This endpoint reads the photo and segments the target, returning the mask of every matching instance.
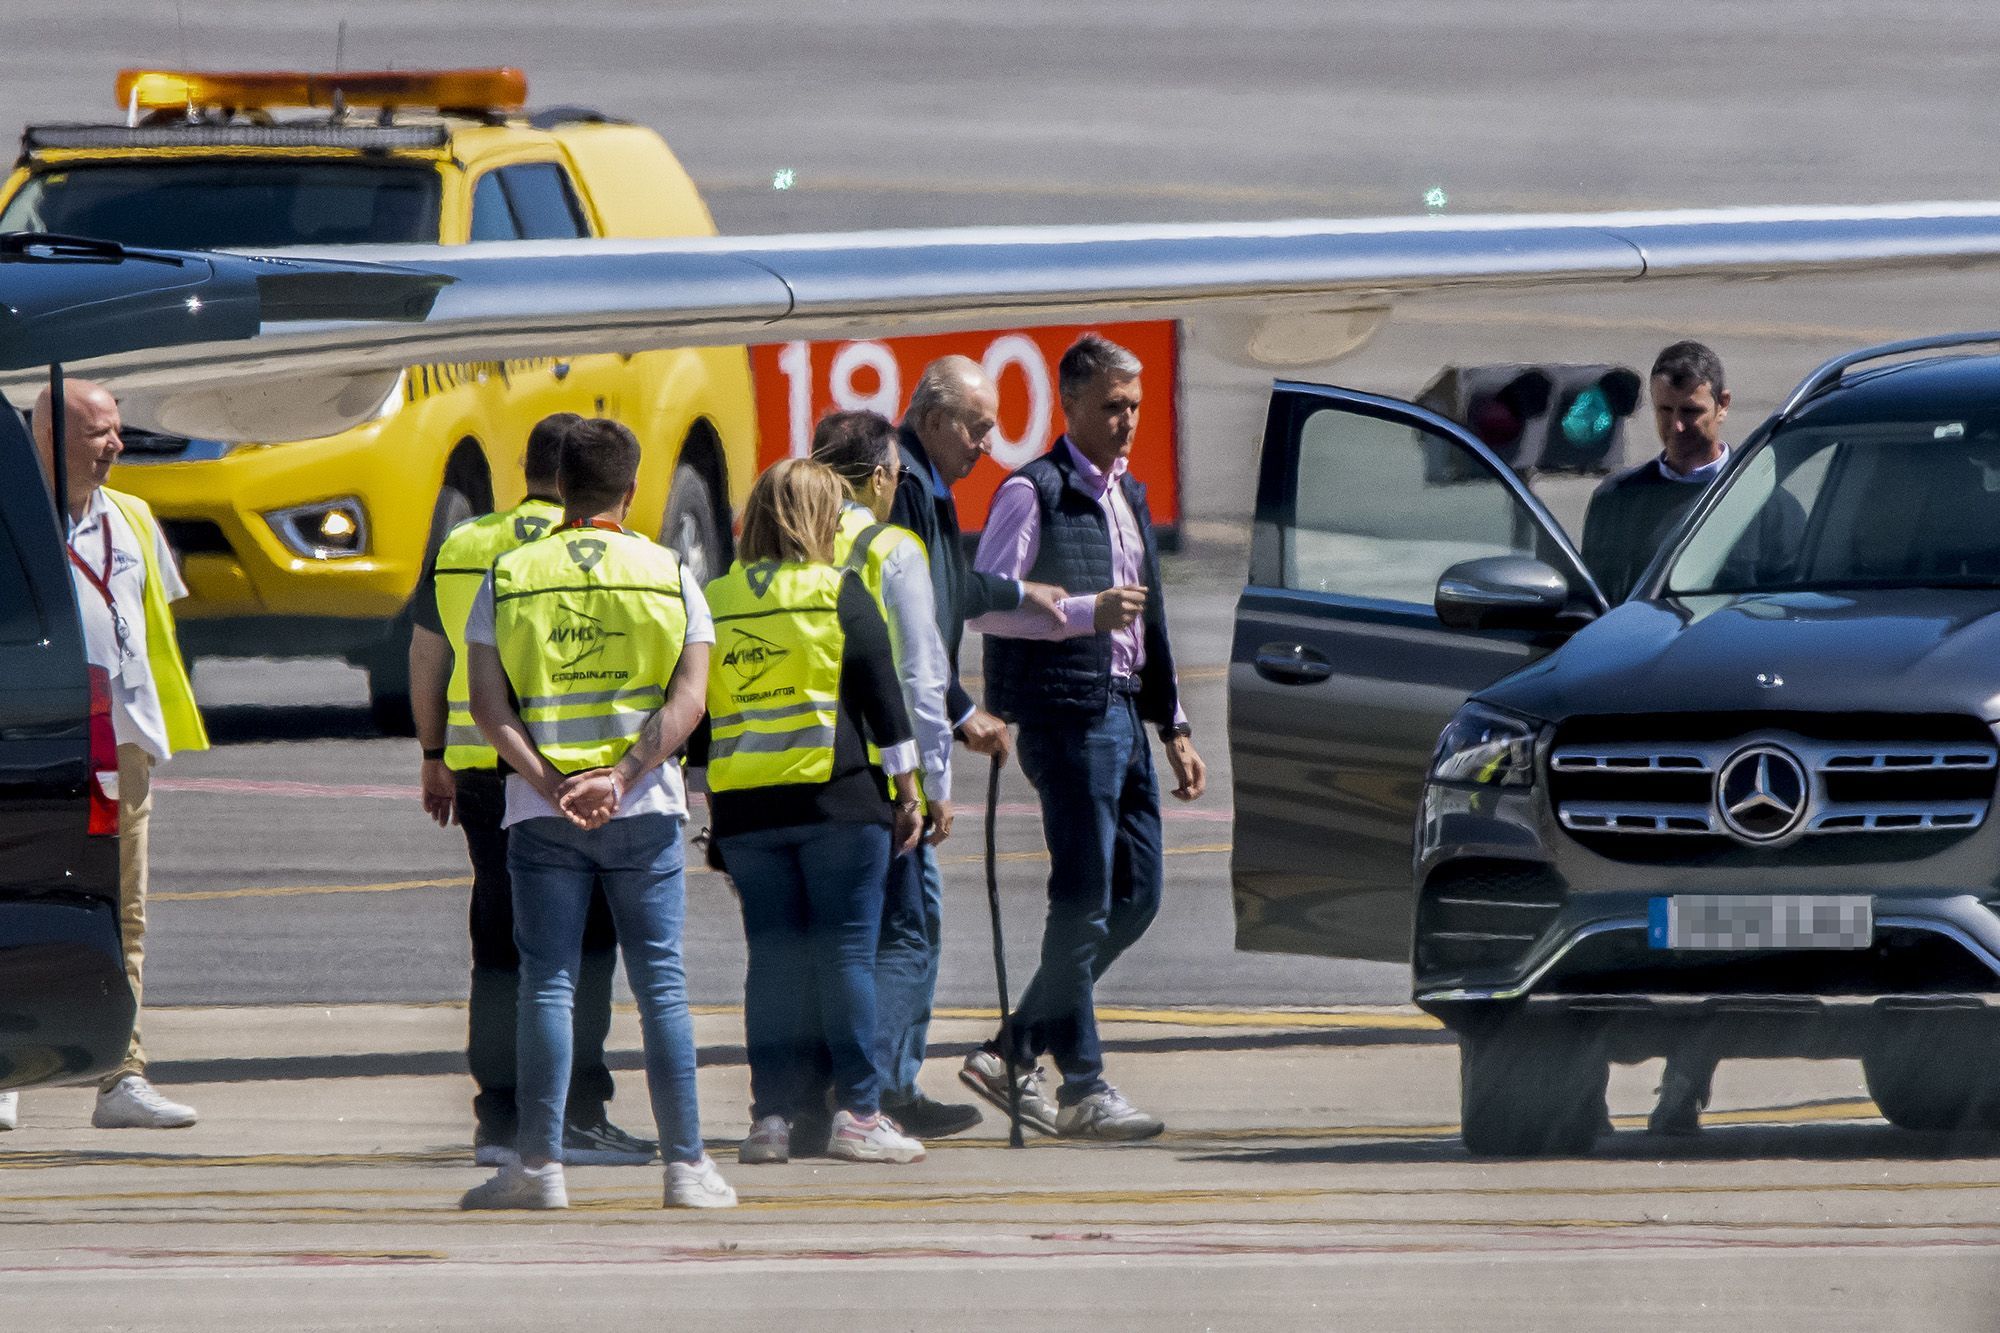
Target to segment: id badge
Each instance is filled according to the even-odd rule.
[[[119,680],[129,690],[140,690],[146,685],[148,674],[145,664],[132,646],[129,623],[114,611],[114,633],[115,649],[119,658]]]

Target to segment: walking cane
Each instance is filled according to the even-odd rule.
[[[992,758],[987,791],[985,834],[985,864],[1001,1025],[1001,1053],[1006,1065],[1010,1121],[1009,1148],[1024,1148],[1014,1037],[1004,947],[1003,927],[997,876],[997,805],[1003,757],[996,755]]]

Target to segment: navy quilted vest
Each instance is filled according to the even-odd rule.
[[[1099,633],[1054,642],[984,636],[986,708],[1009,722],[1038,725],[1083,723],[1103,715],[1110,705],[1111,636]],[[1032,482],[1039,502],[1040,536],[1037,558],[1026,578],[1059,585],[1073,595],[1097,594],[1112,586],[1112,546],[1105,513],[1079,476],[1066,441],[1016,473]],[[1177,702],[1172,657],[1167,637],[1156,547],[1143,487],[1127,474],[1119,480],[1138,524],[1143,545],[1143,579],[1150,593],[1143,622],[1147,660],[1141,670],[1139,701],[1141,718],[1157,724],[1172,722]]]

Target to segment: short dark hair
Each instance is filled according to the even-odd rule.
[[[876,468],[893,463],[896,444],[896,429],[892,423],[878,413],[862,410],[829,413],[818,422],[812,439],[811,457],[829,467],[850,487],[866,481]]]
[[[575,513],[598,513],[614,507],[635,481],[640,459],[640,446],[632,431],[621,423],[601,418],[581,419],[568,431],[562,445],[557,474],[558,485],[566,508]]]
[[[1690,391],[1705,383],[1717,397],[1725,391],[1724,371],[1720,357],[1706,345],[1692,340],[1682,340],[1668,346],[1660,352],[1652,366],[1651,377],[1663,377],[1676,389]]]
[[[1093,332],[1085,332],[1061,356],[1058,368],[1059,396],[1065,401],[1074,399],[1102,375],[1118,378],[1138,377],[1142,370],[1141,362],[1129,350]]]
[[[553,483],[557,480],[562,446],[568,434],[586,419],[575,413],[561,412],[545,417],[536,423],[529,435],[522,462],[524,478],[530,483],[543,482]]]

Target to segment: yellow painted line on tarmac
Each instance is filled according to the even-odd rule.
[[[266,898],[334,894],[385,893],[430,888],[457,888],[472,885],[471,877],[432,877],[413,880],[357,884],[240,887],[231,889],[178,891],[149,891],[148,898],[153,901],[212,901],[251,898]]]
[[[1099,1022],[1122,1022],[1194,1027],[1297,1029],[1442,1030],[1442,1024],[1429,1015],[1418,1012],[1372,1012],[1364,1010],[1299,1010],[1283,1008],[1237,1009],[1098,1006],[1095,1012]],[[933,1010],[934,1018],[998,1020],[997,1009],[940,1007]]]

